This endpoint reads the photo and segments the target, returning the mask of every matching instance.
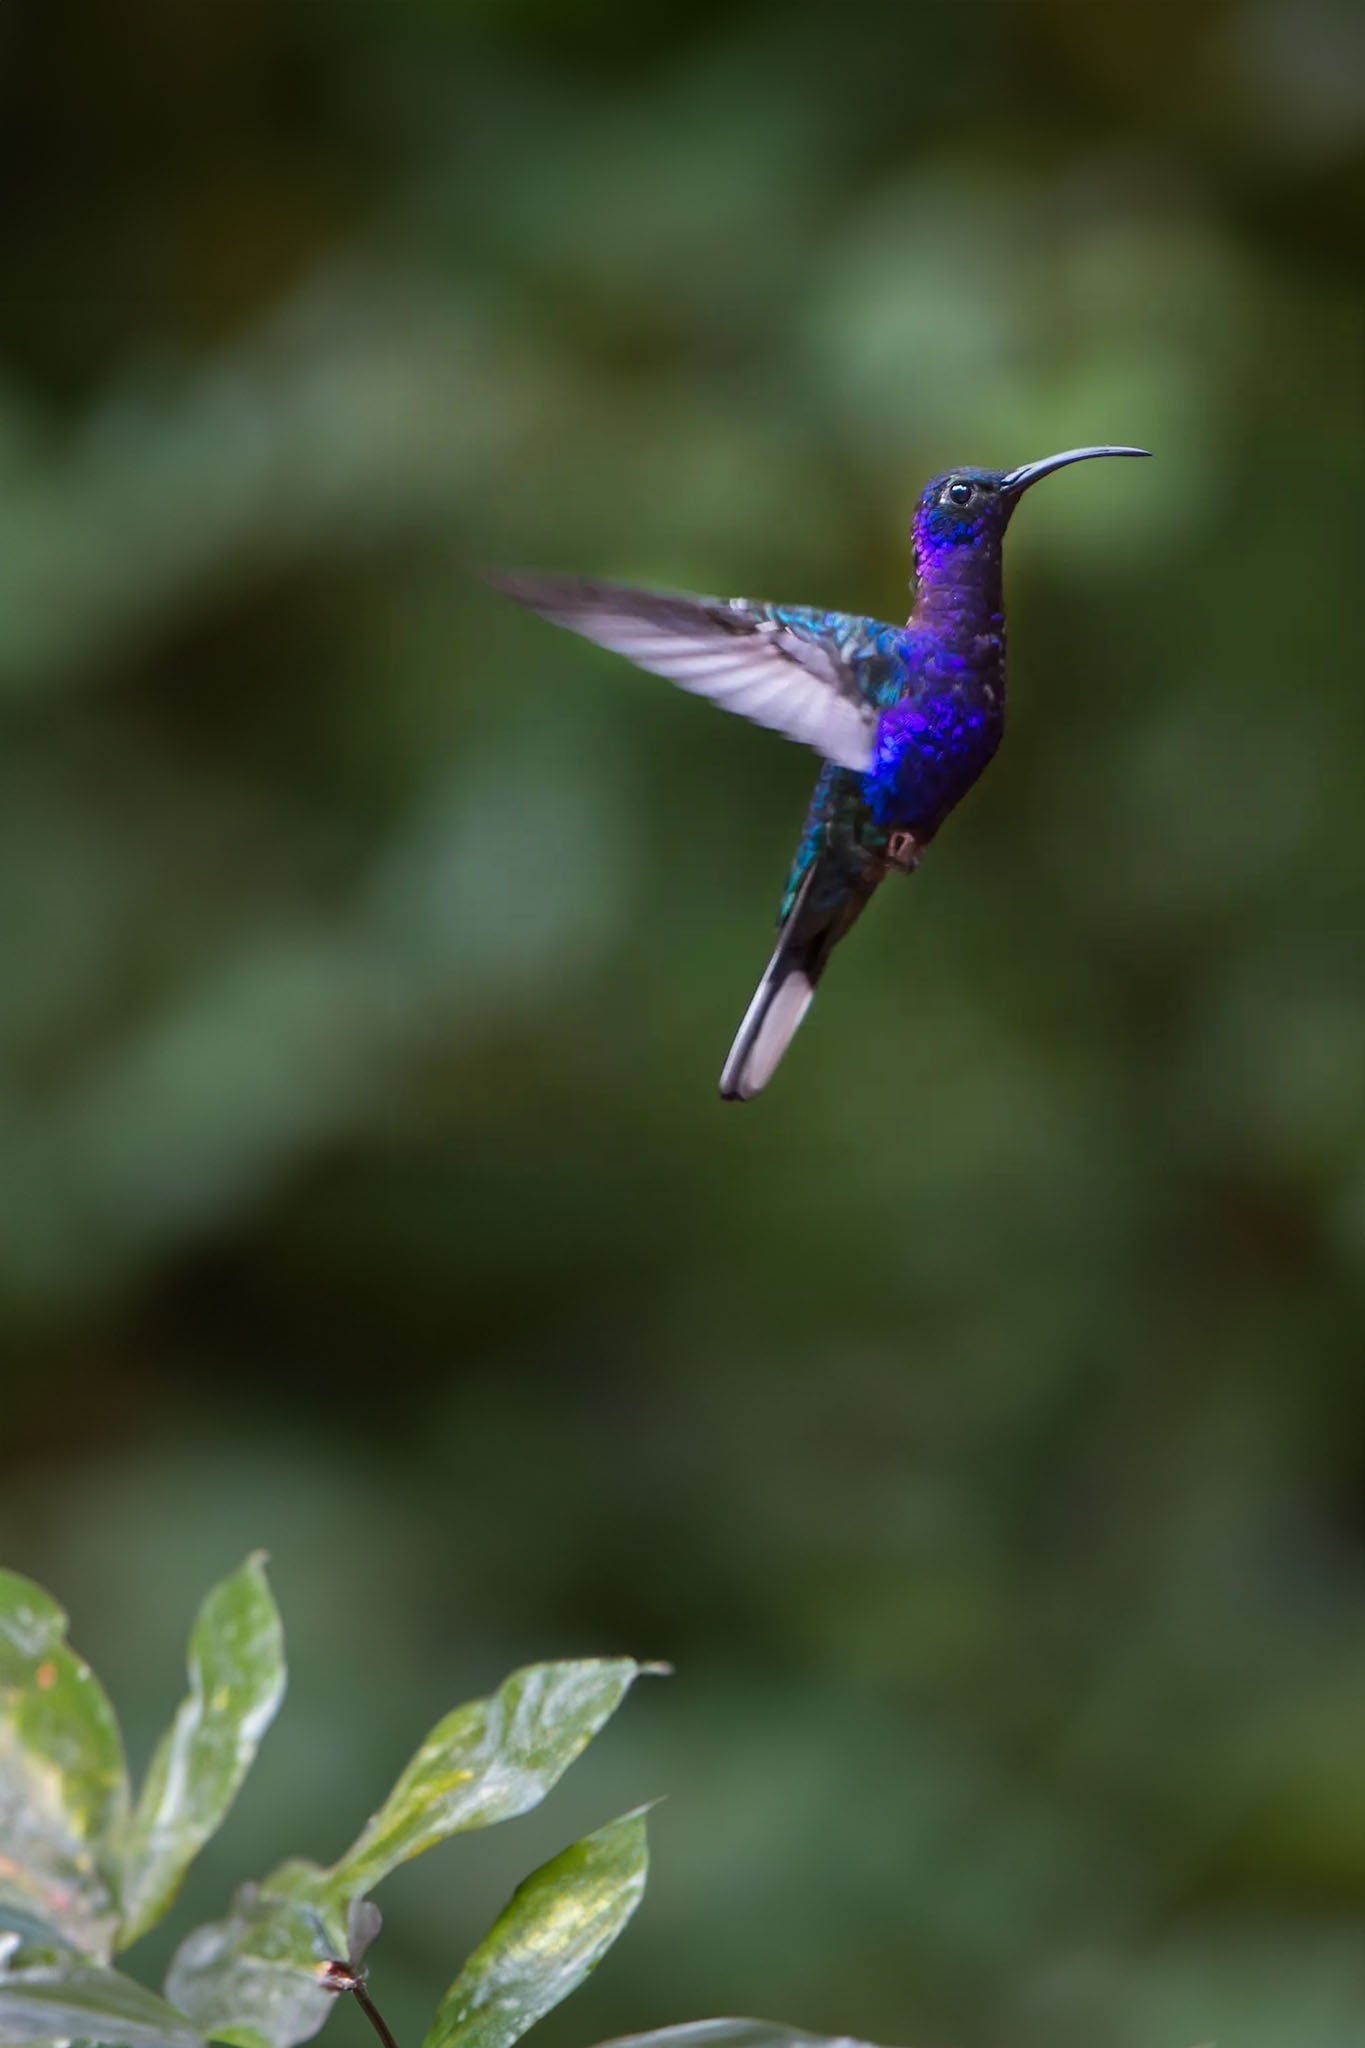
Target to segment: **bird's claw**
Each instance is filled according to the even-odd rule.
[[[912,872],[918,864],[919,850],[914,835],[907,831],[899,830],[889,834],[884,858],[887,866],[905,874]]]

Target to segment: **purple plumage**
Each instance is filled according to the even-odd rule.
[[[781,908],[778,943],[724,1065],[720,1090],[727,1099],[749,1099],[766,1084],[804,1015],[831,952],[890,872],[909,872],[948,815],[979,777],[999,746],[1005,713],[1004,533],[1023,492],[1043,475],[1080,459],[1147,453],[1126,446],[1074,449],[1009,472],[962,468],[933,479],[920,498],[912,526],[916,587],[914,607],[904,627],[813,609],[643,591],[574,578],[498,573],[489,580],[532,608],[696,692],[816,748],[825,758]]]

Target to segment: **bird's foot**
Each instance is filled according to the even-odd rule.
[[[906,831],[894,831],[889,836],[884,857],[888,867],[907,874],[915,870],[919,860],[919,849],[913,834]]]

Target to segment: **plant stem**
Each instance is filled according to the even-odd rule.
[[[363,1982],[358,1979],[354,1987],[354,1995],[358,2004],[370,2022],[379,2038],[383,2048],[397,2048],[397,2044],[391,2031],[370,1996]]]
[[[351,1993],[376,2033],[383,2048],[397,2048],[395,2037],[369,1994],[362,1976],[348,1965],[335,1960],[327,1965],[326,1981],[329,1988],[339,1993]]]

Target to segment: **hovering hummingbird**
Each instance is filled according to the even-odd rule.
[[[915,603],[905,626],[813,608],[657,592],[572,576],[494,571],[488,580],[526,606],[685,688],[815,749],[824,759],[779,913],[777,944],[723,1067],[719,1086],[724,1099],[750,1100],[769,1080],[804,1016],[831,952],[890,873],[911,873],[939,827],[980,776],[997,749],[1004,726],[1006,669],[1002,553],[1005,530],[1024,490],[1062,466],[1095,457],[1147,455],[1141,448],[1103,446],[1069,450],[1009,471],[962,467],[936,477],[924,489],[912,521]]]

